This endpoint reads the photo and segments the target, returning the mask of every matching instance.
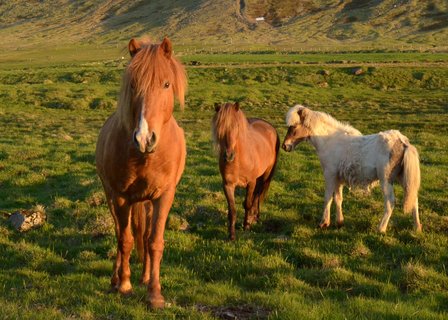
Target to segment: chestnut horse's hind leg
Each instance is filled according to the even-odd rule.
[[[174,199],[175,189],[173,188],[162,194],[160,198],[153,200],[153,214],[151,220],[151,230],[149,238],[149,246],[148,244],[150,259],[150,277],[148,287],[148,303],[151,308],[163,308],[165,304],[164,296],[161,294],[160,273],[160,265],[164,248],[164,234],[167,217],[172,205]]]
[[[254,192],[256,188],[256,182],[249,182],[247,186],[246,191],[246,195],[244,203],[245,213],[244,224],[244,228],[245,230],[249,230],[251,225],[256,219],[255,215],[257,214],[256,210],[254,210]]]
[[[224,184],[223,186],[228,205],[228,225],[229,239],[231,240],[235,240],[235,233],[236,215],[235,200],[234,198],[235,186],[230,184]]]
[[[121,255],[120,251],[117,245],[117,251],[116,256],[113,267],[113,273],[111,279],[111,292],[118,291],[118,290],[120,283],[119,276],[119,272],[121,264]]]

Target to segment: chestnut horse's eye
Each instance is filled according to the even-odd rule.
[[[171,83],[167,81],[167,82],[164,83],[164,87],[165,89],[169,88],[170,84]]]

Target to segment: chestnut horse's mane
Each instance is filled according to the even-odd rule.
[[[248,121],[246,117],[242,111],[236,109],[231,103],[227,103],[222,106],[213,118],[212,125],[212,131],[215,147],[219,150],[219,141],[224,138],[227,133],[233,130],[238,130],[238,136],[240,137],[246,135],[248,128]]]
[[[167,59],[159,48],[160,44],[151,44],[145,41],[137,54],[132,59],[127,67],[123,77],[119,101],[117,109],[117,115],[121,122],[129,129],[131,128],[133,119],[133,111],[131,107],[131,101],[133,93],[137,95],[145,96],[156,88],[163,88],[163,82],[168,80],[172,86],[174,93],[177,97],[182,109],[184,105],[184,97],[187,86],[187,82],[185,70],[181,63],[172,55]]]

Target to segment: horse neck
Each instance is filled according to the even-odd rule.
[[[247,145],[246,140],[247,142],[249,132],[248,131],[248,122],[246,118],[243,118],[239,124],[238,125],[238,142],[243,144],[246,145]]]
[[[345,133],[340,129],[342,128],[330,127],[325,127],[327,128],[322,128],[316,132],[317,131],[311,130],[312,133],[309,140],[319,154],[319,151],[327,149],[328,144],[339,136]]]

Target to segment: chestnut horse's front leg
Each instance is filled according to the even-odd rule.
[[[224,184],[223,186],[228,205],[228,225],[229,239],[231,240],[235,240],[235,231],[236,217],[235,198],[234,200],[235,185],[231,184]]]
[[[114,273],[112,281],[113,281],[117,271],[119,280],[117,287],[118,291],[123,294],[128,294],[132,293],[132,286],[130,280],[131,273],[130,268],[129,261],[134,242],[134,238],[132,234],[131,225],[131,208],[127,203],[125,199],[117,196],[113,201],[116,222],[118,222],[118,228],[117,226],[118,236],[117,238],[118,242],[118,246],[117,259],[114,268]]]
[[[121,254],[117,244],[117,251],[114,264],[113,267],[113,273],[111,279],[111,291],[117,291],[119,287],[120,281],[119,276],[119,272],[121,264]],[[108,206],[114,221],[115,231],[115,232],[117,240],[117,243],[120,236],[119,220],[118,219],[115,210],[115,206],[108,192],[105,192]]]
[[[151,201],[149,201],[145,204],[146,216],[146,221],[145,226],[146,226],[143,237],[144,244],[144,253],[143,260],[142,275],[140,281],[141,284],[148,285],[150,277],[150,263],[149,244],[149,240],[151,232],[151,222],[153,214],[153,206]]]
[[[164,248],[164,234],[166,221],[174,199],[175,188],[172,188],[163,193],[160,198],[153,200],[153,212],[151,222],[151,231],[149,239],[150,270],[150,277],[148,287],[148,303],[150,308],[163,308],[165,304],[164,296],[161,294],[160,273],[160,265]]]

